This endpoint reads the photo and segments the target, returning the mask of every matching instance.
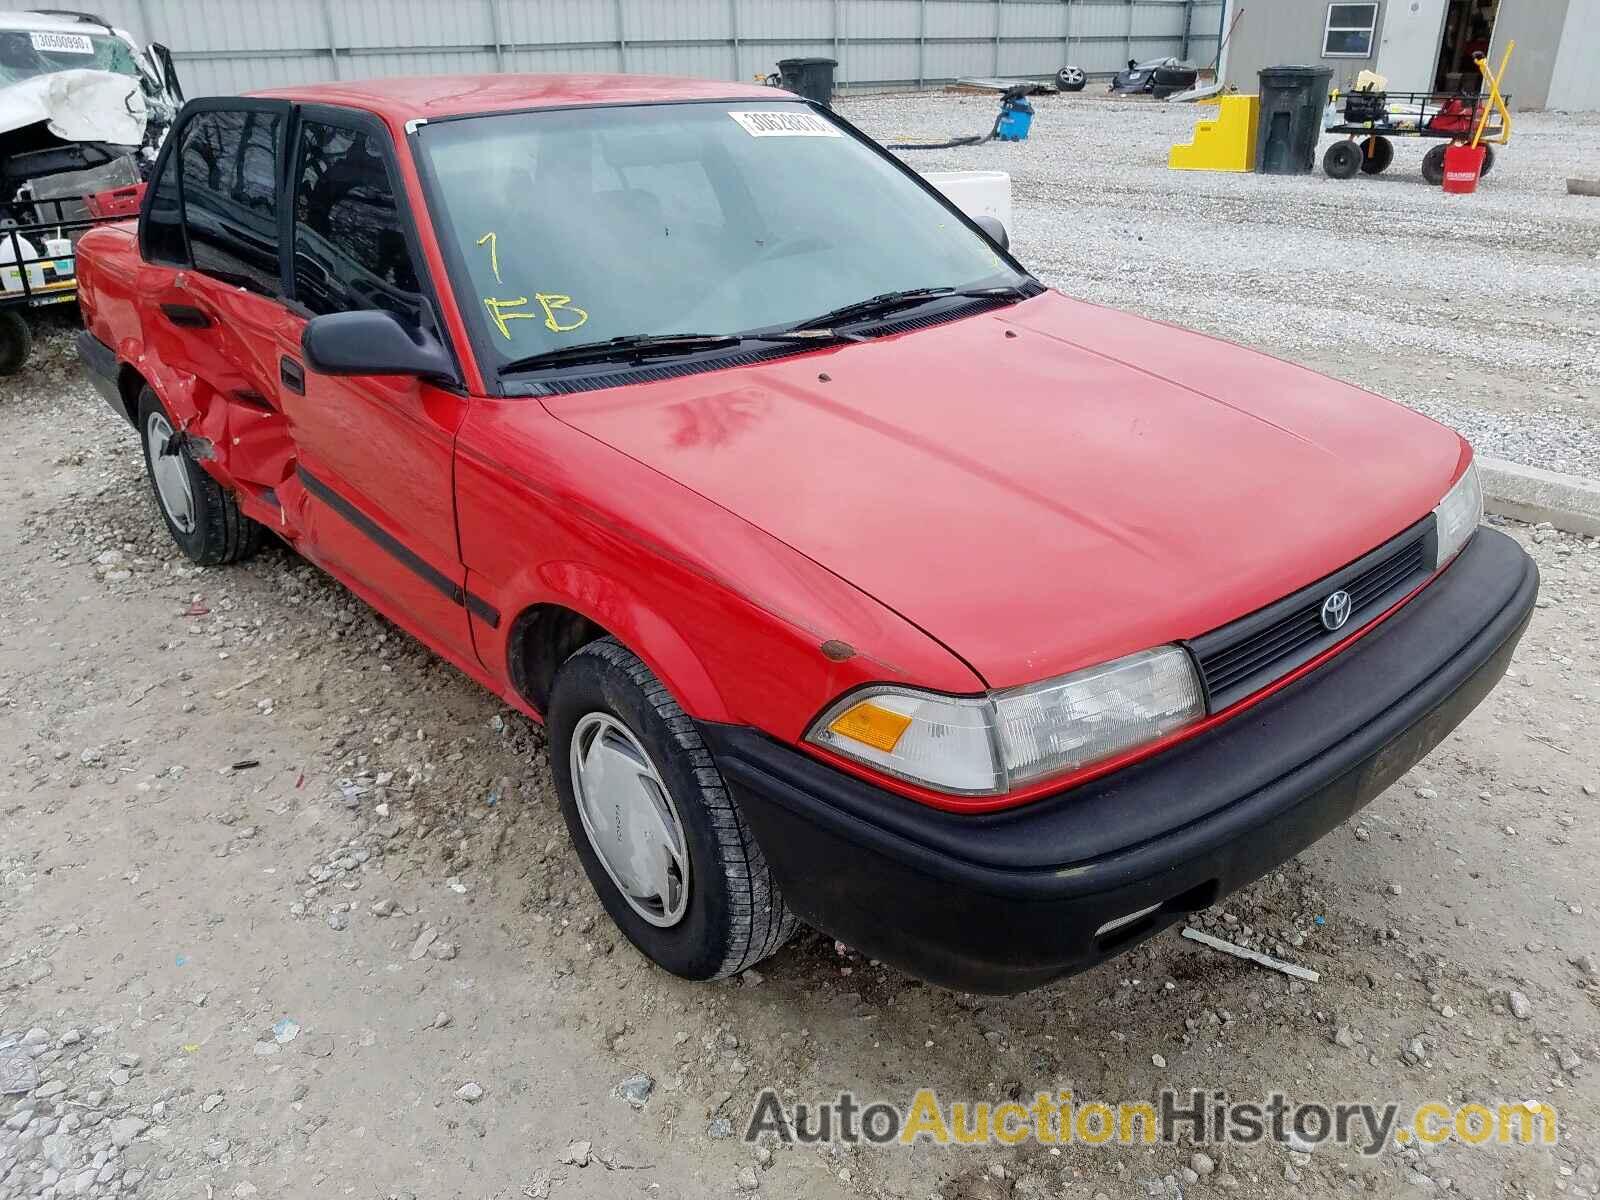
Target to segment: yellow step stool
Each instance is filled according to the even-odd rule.
[[[1232,172],[1251,172],[1255,169],[1256,147],[1260,104],[1258,95],[1224,95],[1206,103],[1216,103],[1220,107],[1216,117],[1198,121],[1191,143],[1172,145],[1169,155],[1169,169]]]

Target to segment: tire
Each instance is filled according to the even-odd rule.
[[[1485,143],[1480,143],[1485,151],[1483,162],[1480,171],[1480,179],[1486,177],[1490,172],[1494,163],[1495,155],[1493,147]]]
[[[200,468],[185,445],[171,445],[174,423],[153,391],[147,387],[141,390],[138,413],[138,428],[154,499],[173,540],[190,560],[206,567],[240,562],[258,551],[265,538],[266,529],[240,512],[236,498]],[[186,496],[188,506],[168,498],[176,487]]]
[[[1441,143],[1429,149],[1422,160],[1421,172],[1425,181],[1432,186],[1442,186],[1444,175],[1444,164],[1446,147],[1446,143]]]
[[[640,659],[609,636],[581,647],[561,666],[554,680],[547,715],[550,751],[562,813],[583,867],[603,906],[624,935],[651,961],[681,978],[700,981],[733,976],[773,954],[790,938],[799,924],[781,898],[764,857],[694,723]],[[630,897],[596,848],[604,842],[623,872],[647,856],[622,854],[623,809],[609,800],[597,761],[614,751],[635,785],[645,777],[638,764],[653,771],[647,789],[657,813],[677,818],[676,844],[687,859],[686,868],[676,872],[678,915],[669,912],[666,893],[655,891],[659,904]],[[586,812],[617,816],[615,826],[590,833]],[[671,853],[661,879],[673,879]],[[578,787],[589,797],[580,812]]]
[[[20,370],[30,356],[31,350],[31,330],[26,320],[14,309],[0,310],[0,376],[9,376]]]
[[[1348,140],[1340,140],[1332,144],[1324,154],[1323,163],[1324,172],[1330,177],[1337,179],[1351,179],[1360,171],[1363,159],[1361,148],[1355,142]]]
[[[1360,167],[1361,172],[1370,175],[1380,174],[1391,165],[1394,155],[1393,143],[1387,138],[1380,136],[1371,136],[1361,144],[1362,156]]]
[[[1056,86],[1061,92],[1082,92],[1087,84],[1087,76],[1079,67],[1068,65],[1059,69],[1055,77]]]

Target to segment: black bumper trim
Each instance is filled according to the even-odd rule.
[[[101,341],[91,332],[85,329],[76,334],[76,344],[80,360],[84,365],[92,383],[118,416],[131,424],[136,420],[130,413],[118,386],[119,364],[115,350]]]
[[[1087,968],[1259,877],[1305,848],[1368,803],[1437,745],[1486,696],[1504,672],[1534,607],[1538,571],[1512,538],[1485,528],[1447,571],[1404,608],[1327,664],[1215,729],[1111,775],[1016,809],[985,815],[943,813],[857,779],[743,726],[706,726],[706,736],[789,902],[802,918],[864,951],[941,984],[982,992],[1015,992]],[[1153,905],[1150,914],[1102,934],[1104,925]]]

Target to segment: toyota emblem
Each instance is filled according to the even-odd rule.
[[[1330,594],[1323,602],[1320,612],[1320,619],[1325,628],[1330,631],[1337,631],[1347,623],[1351,612],[1351,598],[1348,592],[1341,589]]]

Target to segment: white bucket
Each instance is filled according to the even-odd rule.
[[[38,250],[27,238],[0,230],[0,289],[7,293],[23,291],[21,268],[15,265],[19,252],[23,259],[28,275],[28,280],[30,288],[43,288],[46,282],[42,263],[29,261],[39,258]]]
[[[1003,171],[969,170],[922,172],[923,177],[941,192],[969,217],[990,216],[997,218],[1009,231],[1011,227],[1011,180],[1009,174]]]

